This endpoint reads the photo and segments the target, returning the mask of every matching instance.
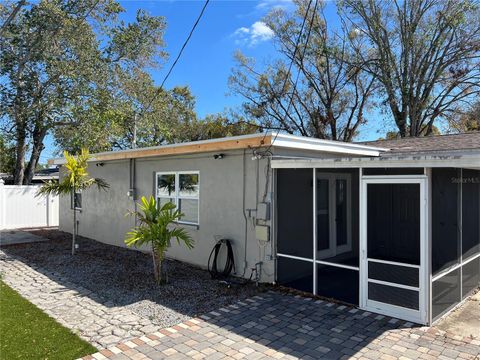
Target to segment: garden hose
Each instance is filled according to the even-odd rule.
[[[230,240],[226,239],[220,239],[215,245],[212,250],[209,257],[208,262],[208,270],[213,280],[214,279],[225,279],[229,277],[232,271],[235,271],[234,267],[235,267],[234,259],[233,250]],[[225,265],[223,271],[219,272],[217,264],[217,259],[222,245],[225,245],[227,249],[227,257]],[[213,260],[211,259],[213,255]]]

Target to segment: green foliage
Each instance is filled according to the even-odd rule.
[[[3,135],[0,135],[0,172],[11,174],[13,174],[15,167],[15,149],[13,145],[7,141]]]
[[[171,244],[171,239],[176,239],[178,244],[183,243],[188,249],[192,249],[194,245],[193,240],[189,234],[184,228],[173,226],[174,223],[181,219],[183,215],[176,207],[174,203],[168,202],[160,206],[152,195],[148,200],[144,195],[139,204],[139,211],[132,212],[131,214],[136,216],[141,224],[128,232],[125,241],[126,245],[139,247],[145,245],[150,245],[152,249],[154,261],[155,275],[157,282],[162,282],[161,268],[161,264],[164,258],[166,250]]]
[[[1,281],[0,282],[0,312],[1,316],[0,327],[0,359],[46,359],[53,360],[76,359],[97,352],[97,349],[54,320]]]
[[[66,160],[66,162],[64,166],[66,170],[66,174],[61,181],[57,182],[51,180],[45,183],[39,190],[37,194],[42,195],[52,194],[57,195],[67,195],[77,191],[82,191],[96,185],[99,190],[105,190],[110,187],[103,179],[90,177],[87,171],[88,167],[88,161],[90,157],[88,150],[84,148],[79,155],[75,156],[70,155],[67,150],[63,153]]]
[[[136,79],[138,75],[149,78],[145,68],[160,66],[165,58],[163,35],[166,25],[163,17],[152,16],[140,10],[134,22],[126,23],[119,20],[118,15],[124,11],[116,0],[43,0],[25,5],[5,30],[0,42],[0,123],[15,136],[17,163],[18,181],[22,180],[24,174],[23,159],[29,142],[32,150],[29,163],[35,166],[41,154],[45,137],[63,127],[75,128],[82,126],[82,137],[88,139],[91,135],[100,148],[111,144],[107,135],[105,139],[95,134],[99,128],[108,129],[113,122],[122,125],[123,118],[131,114],[120,106],[117,112],[117,100],[126,98],[123,83],[124,78]],[[0,22],[8,16],[14,4],[0,5]],[[80,150],[78,140],[74,139],[71,149]]]

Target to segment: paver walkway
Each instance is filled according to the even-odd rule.
[[[0,272],[2,280],[46,313],[54,318],[63,325],[71,329],[81,337],[101,349],[125,340],[154,332],[160,329],[148,320],[137,315],[124,307],[115,307],[113,303],[106,301],[90,291],[67,280],[54,273],[49,273],[44,270],[38,272],[34,266],[29,266],[21,261],[6,254],[0,249]]]
[[[269,292],[236,304],[163,330],[112,347],[83,359],[114,359],[118,360],[137,359],[228,359],[281,359],[425,359],[429,360],[442,359],[480,359],[480,340],[447,334],[434,328],[420,327],[410,323],[328,302],[273,292]]]
[[[263,358],[344,359],[480,359],[480,340],[442,332],[435,328],[419,327],[414,324],[329,302],[274,292],[265,293],[196,318],[165,329],[156,328],[148,319],[140,317],[123,307],[116,307],[112,303],[56,274],[27,265],[18,258],[7,255],[0,249],[0,272],[4,281],[48,314],[102,350],[85,359],[115,359],[120,360],[205,358],[209,359],[232,358],[259,359]]]

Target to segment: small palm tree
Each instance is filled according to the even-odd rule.
[[[139,204],[139,211],[134,211],[129,214],[137,216],[140,224],[131,231],[127,233],[127,237],[125,241],[126,245],[139,247],[146,244],[151,246],[154,269],[154,274],[157,284],[167,281],[166,272],[163,271],[163,261],[165,257],[165,253],[174,237],[180,245],[181,241],[189,249],[193,248],[194,243],[192,238],[184,228],[171,226],[172,224],[180,219],[183,215],[176,207],[174,203],[168,202],[160,207],[152,195],[148,200],[144,195]]]
[[[65,166],[67,172],[65,177],[60,181],[48,181],[41,187],[37,193],[37,196],[52,194],[57,195],[71,195],[73,200],[73,220],[74,224],[72,236],[72,256],[75,252],[76,236],[77,235],[76,216],[78,210],[76,207],[76,200],[75,196],[76,192],[85,190],[95,185],[100,189],[106,190],[109,186],[103,179],[90,177],[87,171],[88,165],[88,161],[90,157],[89,153],[87,149],[82,149],[80,154],[76,156],[71,155],[65,150],[64,155],[66,161]]]

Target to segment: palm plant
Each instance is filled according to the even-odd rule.
[[[77,231],[77,220],[76,193],[87,189],[95,185],[100,189],[106,190],[109,186],[103,179],[97,178],[91,178],[88,173],[88,161],[90,157],[88,150],[84,148],[77,156],[70,155],[67,151],[63,152],[66,162],[64,166],[67,172],[61,181],[57,182],[52,180],[47,182],[41,187],[37,193],[37,196],[53,194],[54,195],[71,195],[73,200],[73,219],[72,248],[72,256],[75,252],[75,248]]]
[[[163,271],[163,261],[165,257],[165,253],[174,237],[179,244],[183,242],[188,249],[193,249],[194,241],[184,228],[171,226],[184,215],[176,208],[175,204],[168,202],[160,207],[152,195],[148,200],[144,195],[139,204],[139,211],[134,211],[130,214],[137,216],[140,224],[128,233],[125,242],[127,246],[134,246],[139,247],[143,245],[150,245],[152,250],[152,254],[154,269],[154,274],[157,284],[168,281],[166,271]]]

